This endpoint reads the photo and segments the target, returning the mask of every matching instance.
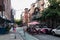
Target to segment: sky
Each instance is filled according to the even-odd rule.
[[[11,4],[12,8],[16,10],[15,19],[20,19],[20,16],[24,8],[30,8],[31,4],[35,2],[37,0],[11,0]]]

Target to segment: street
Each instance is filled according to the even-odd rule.
[[[51,35],[43,34],[39,34],[41,35],[32,35],[35,37],[39,39],[40,40],[60,40],[60,37],[55,36]]]
[[[13,33],[9,33],[4,35],[0,35],[0,39],[3,40],[23,40],[23,38],[25,38],[25,40],[60,40],[60,37],[55,36],[46,34],[42,34],[36,35],[31,35],[26,32],[25,31],[25,36],[24,36],[23,29],[22,27],[19,27],[18,26],[17,31],[20,33],[16,34],[16,39],[14,39],[15,34]]]

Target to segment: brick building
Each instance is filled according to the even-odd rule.
[[[9,20],[11,20],[11,0],[0,0],[0,16]]]
[[[29,22],[29,15],[28,8],[25,8],[23,13],[22,20],[23,18],[23,23],[28,24]]]

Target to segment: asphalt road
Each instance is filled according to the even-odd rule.
[[[43,34],[39,34],[41,35],[32,35],[35,37],[39,39],[40,40],[60,40],[60,37],[55,36],[51,35]]]

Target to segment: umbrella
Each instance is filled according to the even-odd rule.
[[[34,21],[27,24],[32,25],[41,24],[39,22]]]

